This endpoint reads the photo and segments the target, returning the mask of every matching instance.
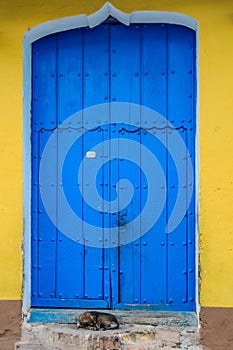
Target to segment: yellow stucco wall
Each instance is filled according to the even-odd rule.
[[[233,52],[232,44],[233,34],[233,5],[232,0],[192,0],[188,1],[182,0],[114,0],[113,5],[126,12],[131,12],[135,10],[156,10],[180,12],[191,16],[198,20],[199,26],[200,52],[199,50],[200,84],[200,179],[201,183],[200,194],[201,203],[200,218],[201,302],[202,306],[233,306],[233,273],[232,269],[233,251],[233,163],[232,159],[233,139],[233,109],[232,104]],[[1,0],[0,11],[0,105],[1,109],[0,124],[0,231],[1,238],[0,251],[0,299],[21,299],[22,283],[22,260],[20,247],[22,240],[23,227],[22,210],[22,43],[23,35],[29,28],[49,20],[85,13],[89,14],[100,8],[105,2],[98,0],[58,0],[17,0],[13,1]]]

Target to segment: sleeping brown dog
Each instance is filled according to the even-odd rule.
[[[105,330],[116,329],[120,326],[116,318],[113,314],[94,311],[87,311],[80,315],[79,322],[77,325],[77,328],[84,328],[92,330],[99,330],[101,329]]]

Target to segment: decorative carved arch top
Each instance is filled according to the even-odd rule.
[[[84,27],[88,27],[92,28],[102,23],[110,16],[114,18],[120,22],[125,25],[129,25],[132,23],[163,23],[183,25],[192,29],[196,31],[198,26],[197,21],[191,17],[183,14],[173,12],[153,11],[134,11],[129,14],[121,11],[115,7],[110,3],[110,2],[106,2],[99,10],[92,14],[88,16],[84,14],[64,18],[47,22],[39,25],[33,28],[26,33],[24,39],[26,44],[30,44],[35,41],[47,35],[67,30]]]

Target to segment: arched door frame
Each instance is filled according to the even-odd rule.
[[[83,14],[51,21],[39,25],[31,29],[25,34],[23,45],[23,196],[24,248],[23,295],[23,314],[27,315],[31,306],[31,67],[32,55],[31,57],[32,44],[37,40],[48,35],[60,32],[83,27],[88,27],[92,28],[102,23],[110,16],[122,23],[128,26],[134,23],[161,23],[181,25],[189,28],[195,31],[196,35],[196,50],[197,54],[196,61],[197,83],[196,122],[197,128],[195,144],[196,152],[195,166],[196,186],[195,196],[196,210],[196,216],[199,216],[199,144],[198,123],[199,99],[198,54],[198,22],[191,17],[183,14],[171,12],[157,11],[134,11],[129,14],[123,12],[113,6],[110,2],[106,2],[101,9],[90,15]],[[196,308],[198,314],[199,312],[198,276],[199,262],[199,251],[198,247],[199,241],[198,217],[196,217],[196,223],[195,227],[196,233],[196,291]]]

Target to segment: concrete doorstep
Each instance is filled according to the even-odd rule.
[[[44,350],[124,350],[141,350],[164,349],[181,349],[198,350],[205,349],[199,343],[199,331],[197,326],[181,324],[174,319],[172,324],[166,326],[166,318],[157,317],[157,319],[150,314],[145,314],[144,317],[137,316],[127,313],[125,316],[119,315],[120,326],[118,330],[94,331],[83,329],[77,329],[76,324],[68,324],[46,323],[42,324],[36,323],[23,323],[22,340],[15,345],[15,350],[35,350],[39,349]]]

